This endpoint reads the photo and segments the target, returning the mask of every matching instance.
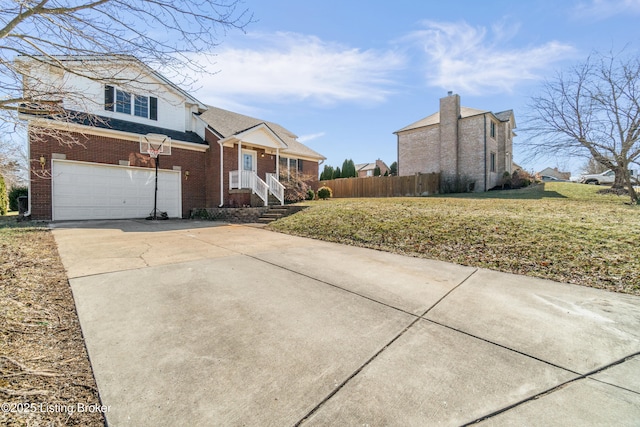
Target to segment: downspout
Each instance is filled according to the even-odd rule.
[[[484,192],[488,191],[487,190],[487,155],[486,157],[487,151],[487,145],[486,128],[487,130],[486,121],[486,114],[482,117],[484,117]]]
[[[224,206],[224,184],[223,153],[223,144],[222,144],[220,139],[217,141],[220,147],[220,203],[218,207],[221,208]]]
[[[399,144],[400,142],[399,135],[400,134],[396,133],[396,140],[397,138],[396,145],[397,156],[396,165],[397,165],[396,172],[397,176],[400,176],[400,162],[399,164],[400,156],[399,158],[400,151]]]
[[[27,160],[29,177],[28,182],[28,206],[27,211],[23,214],[23,218],[28,218],[31,214],[32,203],[31,190],[31,182],[32,178],[31,167],[31,152],[30,147],[31,143],[30,138],[30,124],[27,130],[27,138],[28,142],[27,144],[28,148],[27,153]]]

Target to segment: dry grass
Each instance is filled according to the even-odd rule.
[[[98,394],[86,352],[70,288],[51,233],[48,229],[31,225],[18,225],[13,218],[0,218],[0,331],[2,335],[0,342],[0,402],[3,406],[0,415],[0,425],[13,426],[104,426],[104,417],[98,412],[70,413],[66,408],[77,410],[79,404],[87,406],[99,404]]]
[[[398,253],[531,276],[640,295],[640,207],[626,205],[627,197],[596,194],[598,187],[569,183],[549,183],[520,190],[423,198],[343,199],[309,202],[311,208],[273,223],[269,228],[282,232]]]

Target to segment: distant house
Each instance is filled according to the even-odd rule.
[[[193,209],[210,207],[264,205],[275,197],[282,204],[284,187],[279,180],[299,173],[316,178],[323,156],[298,142],[294,134],[280,125],[206,105],[135,58],[124,56],[115,58],[70,56],[48,61],[44,58],[18,57],[24,66],[32,70],[24,79],[25,92],[38,83],[82,89],[89,101],[81,102],[65,96],[54,102],[38,99],[20,113],[29,125],[29,147],[31,166],[28,213],[33,219],[50,220],[145,218],[154,207],[154,171],[156,163],[143,148],[144,141],[156,137],[171,143],[171,154],[158,157],[158,209],[173,218],[188,217]],[[122,71],[118,77],[133,82],[133,87],[101,83],[100,74],[116,64]],[[44,112],[40,105],[53,105]]]
[[[548,167],[537,173],[537,175],[542,176],[549,176],[562,180],[569,180],[571,176],[571,172],[563,172],[559,171],[557,167],[553,168]]]
[[[389,167],[381,160],[377,158],[376,162],[372,163],[357,164],[355,165],[358,177],[365,177],[374,176],[376,167],[380,168],[380,175],[385,175],[385,173],[390,171]]]
[[[471,183],[471,191],[486,191],[500,184],[504,172],[512,173],[513,164],[512,153],[512,145],[516,125],[514,115],[512,110],[495,113],[461,106],[459,95],[450,92],[448,96],[440,99],[440,110],[395,132],[397,136],[398,154],[398,175],[405,176],[420,173],[440,173],[442,179],[464,177]]]

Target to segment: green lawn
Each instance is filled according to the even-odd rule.
[[[270,228],[276,231],[410,255],[538,277],[640,295],[640,207],[627,206],[628,197],[596,194],[600,187],[569,183],[546,183],[521,190],[415,198],[337,199],[307,202],[310,208],[271,224]]]

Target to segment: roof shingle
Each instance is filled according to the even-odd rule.
[[[200,114],[200,118],[206,123],[222,138],[233,136],[263,123],[271,129],[288,147],[280,151],[284,155],[296,155],[321,160],[325,159],[325,157],[299,142],[295,134],[283,127],[275,123],[244,115],[215,107],[209,106],[207,110]]]

